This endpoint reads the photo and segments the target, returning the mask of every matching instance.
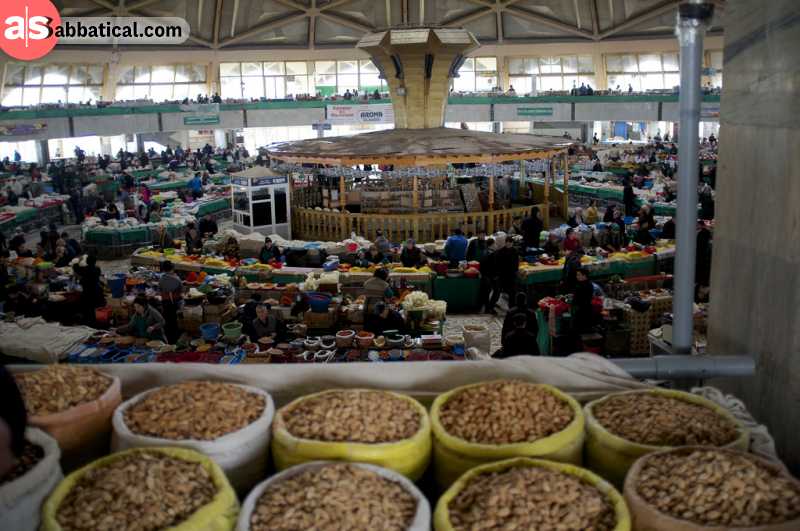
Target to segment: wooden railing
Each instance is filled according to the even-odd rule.
[[[474,233],[482,229],[489,233],[502,230],[506,231],[510,228],[515,217],[525,218],[530,212],[531,206],[506,209],[472,213],[461,212],[449,213],[400,214],[360,214],[323,211],[299,207],[293,208],[292,233],[294,238],[307,240],[338,241],[349,237],[351,231],[370,240],[375,239],[377,230],[382,230],[384,235],[393,242],[399,242],[413,237],[420,244],[446,239],[458,226],[466,233]]]

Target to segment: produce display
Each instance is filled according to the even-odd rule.
[[[35,466],[44,456],[44,451],[42,447],[38,445],[26,440],[24,446],[22,454],[19,458],[15,466],[4,475],[0,477],[0,485],[3,485],[23,476]]]
[[[125,423],[133,433],[176,440],[190,439],[201,440],[212,440],[246,427],[261,416],[266,406],[265,398],[235,385],[223,383],[199,381],[192,381],[164,387],[154,391],[125,411],[124,416]]]
[[[707,445],[715,446],[723,446],[736,440],[739,435],[738,427],[728,419],[708,407],[664,395],[647,393],[623,393],[599,402],[593,409],[594,416],[601,425],[615,435],[636,443],[659,446]]]
[[[531,466],[509,468],[501,471],[485,472],[471,478],[448,504],[450,524],[455,531],[502,529],[518,529],[523,530],[541,529],[610,531],[617,526],[614,505],[604,493],[578,476],[547,468]]]
[[[441,406],[439,414],[440,422],[447,433],[473,443],[490,444],[510,444],[524,442],[532,442],[556,433],[566,428],[574,418],[574,412],[568,403],[539,385],[516,381],[496,381],[474,386],[466,387],[453,395]]]
[[[140,451],[126,455],[103,466],[92,468],[82,475],[57,508],[56,519],[64,531],[106,529],[147,531],[164,529],[181,523],[203,506],[209,504],[217,493],[217,489],[209,473],[200,463],[187,461],[155,451]]]
[[[677,451],[656,453],[644,458],[631,486],[642,499],[660,512],[681,520],[686,520],[706,526],[733,527],[752,527],[779,524],[800,518],[800,482],[776,471],[778,467],[768,468],[758,460],[744,453],[706,448],[696,448]]]
[[[267,487],[258,500],[250,518],[250,531],[309,529],[334,529],[356,531],[370,531],[378,529],[390,531],[402,531],[408,529],[417,511],[417,500],[400,484],[364,467],[342,463],[336,463],[317,468],[311,468]]]
[[[289,433],[300,438],[332,442],[385,443],[411,438],[419,431],[421,424],[420,412],[408,401],[387,392],[366,390],[338,390],[316,395],[296,402],[279,411],[276,422],[282,421]]]
[[[96,400],[104,394],[112,383],[112,379],[98,371],[90,368],[65,365],[50,365],[40,370],[15,374],[16,381],[24,400],[28,414],[34,416],[58,413],[78,405]]]

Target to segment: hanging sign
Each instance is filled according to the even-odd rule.
[[[214,125],[220,123],[220,118],[218,114],[194,113],[190,115],[183,117],[183,125]]]
[[[517,116],[523,117],[540,116],[553,116],[553,107],[523,107],[519,106],[517,109]]]
[[[366,104],[344,105],[327,105],[327,122],[334,124],[376,123],[394,123],[394,116],[392,104],[389,103],[385,104]]]
[[[219,108],[219,104],[214,103],[210,104],[182,104],[178,106],[183,114],[183,125],[215,125],[220,123]]]

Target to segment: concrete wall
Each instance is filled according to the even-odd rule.
[[[732,0],[726,3],[725,89],[721,103],[721,140],[712,277],[711,307],[709,325],[709,351],[716,355],[751,354],[757,358],[757,375],[752,378],[716,382],[743,399],[757,419],[767,425],[775,438],[780,455],[795,474],[800,473],[800,206],[800,62],[800,3],[796,0]]]

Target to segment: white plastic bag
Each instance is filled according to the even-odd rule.
[[[162,447],[169,446],[187,448],[201,452],[215,461],[223,470],[234,488],[241,493],[246,492],[266,475],[271,433],[271,425],[275,411],[274,402],[268,393],[258,388],[232,383],[250,392],[264,396],[266,403],[261,417],[242,429],[210,441],[189,439],[185,440],[174,440],[136,434],[127,427],[124,421],[124,411],[145,398],[148,394],[158,389],[152,389],[140,394],[121,404],[116,410],[112,418],[113,433],[112,438],[112,452],[141,447]]]
[[[266,489],[294,476],[311,469],[316,469],[334,463],[334,461],[314,461],[291,467],[277,474],[262,482],[251,491],[242,505],[235,531],[249,531],[251,515],[259,498]],[[427,499],[411,481],[399,473],[374,465],[363,463],[349,463],[374,472],[390,480],[400,484],[403,488],[417,500],[417,511],[407,531],[429,531],[431,527],[431,509]]]
[[[30,470],[24,475],[10,482],[0,486],[0,521],[3,529],[18,531],[34,531],[39,528],[42,504],[64,477],[59,462],[61,454],[56,440],[45,432],[36,428],[28,427],[26,431],[26,439],[42,448],[44,452],[43,458]]]
[[[463,325],[462,330],[464,341],[465,350],[467,349],[474,348],[478,350],[483,354],[490,356],[492,355],[491,348],[491,335],[488,327],[483,325]]]

